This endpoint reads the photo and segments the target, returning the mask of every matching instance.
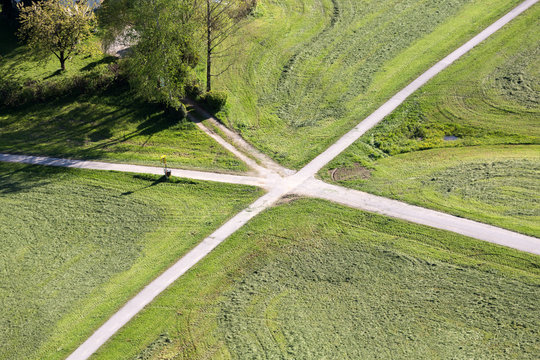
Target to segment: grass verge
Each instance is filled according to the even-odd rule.
[[[64,358],[137,291],[226,220],[262,194],[257,188],[177,179],[167,182],[156,176],[138,175],[0,163],[0,268],[3,275],[0,280],[0,302],[2,309],[0,316],[0,359],[57,359]]]
[[[302,199],[269,209],[235,234],[174,284],[96,354],[93,359],[153,359],[168,358],[183,359],[278,358],[288,359],[309,358],[355,359],[362,358],[477,358],[504,357],[535,358],[540,350],[537,339],[540,319],[537,303],[540,282],[539,257],[467,238],[462,236],[343,207],[323,201]]]

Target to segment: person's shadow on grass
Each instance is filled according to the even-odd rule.
[[[129,191],[127,191],[123,193],[121,193],[121,196],[125,196],[130,195],[136,192],[141,191],[148,188],[158,185],[158,184],[163,182],[167,182],[168,180],[166,176],[161,176],[161,177],[155,180],[150,184],[141,188],[135,190]],[[136,178],[138,177],[136,176],[135,176]]]

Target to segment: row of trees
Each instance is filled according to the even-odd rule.
[[[206,91],[212,91],[212,78],[220,74],[213,73],[213,59],[227,56],[233,45],[224,46],[228,39],[241,25],[242,21],[252,11],[256,0],[105,0],[96,10],[89,5],[91,0],[42,0],[19,8],[20,33],[37,55],[42,57],[44,52],[53,53],[60,62],[63,71],[66,61],[82,42],[96,27],[96,14],[105,44],[112,44],[120,38],[125,42],[135,44],[126,60],[129,77],[138,93],[148,99],[162,101],[174,107],[179,106],[178,97],[183,95],[187,89],[197,83],[195,69],[203,58],[206,62]]]

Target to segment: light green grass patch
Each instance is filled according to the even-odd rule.
[[[63,359],[134,294],[226,220],[261,195],[261,191],[250,187],[200,182],[173,178],[168,182],[156,176],[138,175],[0,163],[0,267],[2,274],[0,281],[0,302],[2,309],[0,316],[0,359]]]
[[[434,1],[413,0],[401,1],[333,1],[284,0],[279,2],[263,1],[264,13],[245,26],[231,42],[245,44],[236,54],[222,62],[223,68],[232,62],[233,68],[215,80],[216,89],[228,91],[229,95],[229,108],[219,116],[258,148],[286,166],[297,168],[313,158],[420,73],[480,31],[519,2],[498,0],[488,2],[476,0]]]
[[[495,146],[436,149],[397,155],[377,161],[368,178],[352,175],[339,181],[341,185],[400,200],[513,230],[534,236],[540,237],[540,210],[537,199],[540,188],[540,146],[519,146]],[[332,180],[331,170],[323,174],[325,179]]]
[[[539,257],[449,233],[339,206],[323,201],[302,199],[272,208],[255,218],[181,278],[99,351],[93,359],[170,358],[180,359],[307,358],[348,359],[395,358],[411,359],[514,357],[534,359],[540,350],[537,342],[540,314],[536,305],[539,292]]]

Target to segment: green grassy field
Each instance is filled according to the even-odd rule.
[[[243,44],[231,58],[220,62],[224,68],[230,61],[235,65],[227,72],[215,80],[216,89],[229,91],[229,109],[217,115],[257,147],[284,165],[297,169],[323,150],[416,76],[516,5],[519,1],[497,0],[487,1],[475,0],[436,1],[411,0],[363,1],[296,0],[270,1],[262,0],[258,6],[254,19],[247,24],[231,42]]]
[[[164,183],[160,177],[0,163],[0,272],[0,306],[0,359],[57,359],[64,358],[130,297],[226,220],[262,194],[257,188],[175,179]]]
[[[341,185],[396,199],[491,224],[534,236],[540,237],[540,210],[537,199],[540,189],[540,146],[533,145],[525,146],[509,145],[436,149],[397,155],[377,161],[373,170],[369,171],[358,166],[335,172],[331,170],[324,174],[329,179],[334,178]]]
[[[309,359],[381,359],[508,358],[535,359],[540,351],[539,338],[540,313],[537,306],[540,281],[540,257],[467,238],[454,234],[358,211],[322,201],[302,199],[277,206],[260,215],[219,247],[166,291],[99,351],[92,359],[243,359],[248,358]]]
[[[318,174],[325,180],[336,181],[342,185],[398,199],[504,227],[535,236],[540,236],[540,209],[535,202],[539,190],[540,168],[540,96],[540,44],[538,40],[540,7],[535,6],[435,78],[399,107],[380,124],[361,138]],[[444,136],[455,136],[454,140],[445,141]]]
[[[80,96],[76,98],[62,98],[43,104],[35,104],[7,110],[0,115],[0,152],[102,160],[159,166],[161,155],[166,154],[170,167],[211,170],[227,172],[241,172],[248,171],[246,165],[197,128],[194,124],[186,120],[178,120],[177,115],[167,114],[158,106],[144,103],[133,97],[128,88],[115,88],[99,94]]]

